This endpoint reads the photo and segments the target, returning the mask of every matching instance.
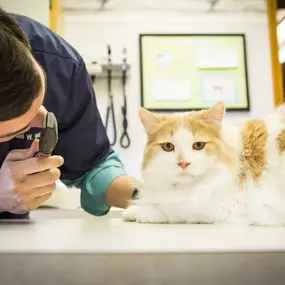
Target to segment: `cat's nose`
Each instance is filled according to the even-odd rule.
[[[181,161],[177,163],[179,167],[180,166],[183,170],[186,169],[190,164],[190,163],[186,161]]]

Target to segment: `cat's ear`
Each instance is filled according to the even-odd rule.
[[[207,120],[215,122],[222,122],[222,121],[224,117],[225,111],[225,107],[223,102],[221,101],[220,101],[207,111]]]
[[[149,111],[144,108],[140,108],[139,113],[139,115],[141,122],[143,125],[146,131],[148,132],[153,126],[155,124],[158,122],[158,118],[157,115]]]

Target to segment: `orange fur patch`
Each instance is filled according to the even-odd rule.
[[[189,113],[187,116],[187,120],[186,118],[188,128],[194,135],[198,133],[202,136],[204,135],[212,137],[219,137],[221,128],[221,126],[218,122],[210,121],[207,117],[207,111],[204,110],[199,112],[193,113]]]
[[[216,154],[219,148],[219,144],[220,132],[221,128],[220,124],[208,121],[207,118],[207,113],[205,110],[195,113],[190,113],[186,118],[186,122],[188,129],[193,135],[194,137],[199,138],[199,137],[206,138],[208,139],[209,143],[206,144],[205,149],[208,155],[211,155]]]
[[[247,121],[242,131],[243,151],[241,157],[242,165],[240,175],[240,183],[244,182],[247,178],[252,177],[255,183],[261,175],[266,166],[265,151],[268,134],[264,120],[251,120]]]
[[[169,136],[173,136],[174,134],[181,125],[181,117],[179,116],[165,116],[157,115],[157,122],[147,134],[148,135],[148,139],[147,144],[145,148],[143,160],[142,169],[144,169],[147,165],[153,158],[160,149],[161,148],[159,144],[167,141],[169,137]]]
[[[205,148],[207,155],[216,155],[221,161],[225,163],[234,171],[238,166],[239,160],[237,150],[232,146],[221,139],[221,124],[216,121],[210,120],[208,117],[208,112],[204,110],[200,112],[195,116],[188,116],[188,122],[189,130],[195,135],[199,137],[200,136],[210,139]]]
[[[277,138],[276,138],[278,146],[280,153],[281,153],[285,152],[285,130],[282,130]]]

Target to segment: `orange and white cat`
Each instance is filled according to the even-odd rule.
[[[147,134],[147,142],[144,153],[142,169],[143,184],[137,199],[132,201],[123,214],[123,220],[128,221],[135,221],[145,223],[241,223],[249,225],[285,226],[285,107],[283,106],[263,120],[248,120],[240,127],[224,122],[224,116],[225,110],[224,103],[220,102],[208,110],[167,115],[155,114],[142,108],[139,113],[141,121]]]

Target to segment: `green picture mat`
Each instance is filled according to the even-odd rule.
[[[232,78],[235,83],[236,97],[236,102],[225,102],[225,105],[228,110],[250,110],[249,101],[246,60],[245,41],[244,35],[185,35],[151,35],[140,35],[141,76],[141,100],[142,106],[148,109],[160,111],[177,110],[202,109],[210,107],[216,102],[205,102],[203,95],[203,85],[202,81],[204,76],[217,75],[225,75]],[[237,61],[236,67],[222,68],[200,68],[197,64],[197,52],[203,50],[215,50],[221,52],[235,51]],[[189,82],[191,98],[183,100],[175,100],[175,93],[171,100],[161,99],[157,100],[153,98],[153,85],[157,82],[167,83],[174,82],[174,87],[176,81],[183,82]],[[174,61],[173,67],[167,70],[162,70],[158,68],[155,57],[159,51],[170,52]]]

